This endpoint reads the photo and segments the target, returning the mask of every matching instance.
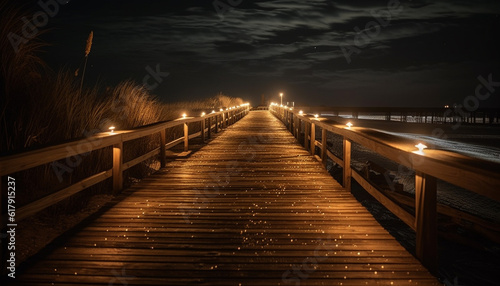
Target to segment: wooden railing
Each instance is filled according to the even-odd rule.
[[[148,159],[159,156],[161,167],[166,165],[166,150],[183,142],[185,152],[189,147],[189,140],[201,136],[203,141],[211,136],[212,128],[216,134],[221,129],[234,123],[248,113],[250,109],[248,103],[244,105],[211,113],[198,117],[181,118],[173,121],[163,122],[131,130],[120,130],[100,133],[91,137],[45,148],[0,158],[0,177],[9,175],[45,164],[112,146],[112,168],[93,175],[56,192],[16,209],[16,221],[19,221],[61,201],[83,190],[107,179],[112,178],[114,194],[120,192],[123,188],[124,179],[123,172],[128,169]],[[155,134],[160,134],[159,147],[149,152],[131,160],[123,163],[123,147],[125,142]],[[166,130],[178,126],[183,126],[183,136],[166,143]],[[188,123],[200,123],[200,131],[189,135]],[[6,226],[4,222],[5,217],[2,212],[2,228]],[[6,186],[0,186],[2,193],[6,191]],[[68,150],[73,150],[69,155]]]
[[[418,142],[381,132],[373,129],[358,127],[348,127],[315,115],[308,115],[292,108],[275,105],[270,105],[270,111],[283,121],[292,134],[299,140],[303,123],[304,125],[304,139],[303,146],[310,151],[312,155],[316,155],[316,145],[320,150],[318,159],[325,165],[328,157],[343,168],[343,188],[351,190],[351,178],[355,180],[369,193],[416,232],[416,255],[426,267],[432,270],[437,269],[437,178],[500,202],[500,164],[469,157],[452,152],[441,150],[432,150],[426,149],[422,152],[418,152],[415,146]],[[351,147],[352,141],[389,159],[415,171],[415,214],[410,213],[381,192],[369,181],[356,170],[351,167]],[[343,154],[341,159],[327,149],[327,131],[342,136],[343,140]],[[321,142],[316,140],[316,126],[321,129]]]

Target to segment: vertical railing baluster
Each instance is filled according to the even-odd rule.
[[[326,168],[327,158],[327,151],[326,153],[327,147],[327,132],[326,128],[323,127],[322,129],[322,133],[321,138],[322,138],[321,157],[323,166],[325,166]]]
[[[113,190],[114,194],[118,194],[123,188],[123,142],[121,138],[121,135],[117,135],[115,136],[120,136],[120,140],[119,143],[113,145],[113,167],[112,171],[113,179]]]
[[[415,173],[415,218],[416,240],[416,256],[431,272],[435,272],[438,266],[437,261],[437,194],[437,186],[436,179],[429,175],[418,172]]]
[[[305,128],[304,133],[304,147],[307,151],[309,147],[308,141],[309,143],[308,139],[309,133],[309,125],[307,121],[304,121]]]
[[[203,117],[202,118],[202,119],[200,123],[201,123],[201,134],[202,142],[205,142],[206,141],[205,128],[205,119],[207,118]]]
[[[351,164],[351,141],[344,137],[343,140],[343,160],[344,164],[343,173],[343,186],[346,190],[351,191],[351,179],[352,175]]]
[[[311,155],[315,156],[315,133],[315,124],[311,122],[310,133],[310,151]]]
[[[207,136],[209,140],[211,137],[212,122],[212,118],[210,115],[208,118],[208,132]]]
[[[161,168],[164,168],[166,165],[166,146],[165,148],[166,142],[166,129],[162,129],[160,132],[160,160]]]
[[[189,147],[188,143],[189,141],[189,136],[188,123],[184,123],[184,151],[188,151]]]

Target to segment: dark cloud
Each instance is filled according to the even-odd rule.
[[[133,0],[117,1],[74,0],[61,8],[58,15],[51,20],[49,25],[52,29],[44,38],[54,46],[47,49],[45,57],[53,66],[64,65],[73,68],[79,65],[88,32],[94,29],[94,46],[89,60],[92,64],[90,78],[112,84],[122,79],[133,78],[140,82],[147,66],[159,64],[172,75],[153,92],[166,100],[183,100],[188,98],[209,96],[213,92],[222,91],[235,96],[247,96],[257,102],[261,94],[275,95],[282,89],[290,99],[299,102],[314,99],[317,104],[356,105],[438,105],[458,102],[473,90],[477,75],[493,73],[493,78],[500,78],[498,55],[499,45],[494,41],[500,26],[500,1],[399,1],[401,9],[390,9],[397,1],[326,1],[322,0],[300,1],[285,0],[263,1],[247,1],[221,12],[215,8],[212,1],[137,1]],[[356,46],[356,37],[370,31],[372,36],[362,47]],[[349,46],[358,48],[358,52],[351,54],[349,63],[341,49]],[[381,21],[388,22],[376,29],[373,24]],[[373,14],[383,15],[378,21]]]

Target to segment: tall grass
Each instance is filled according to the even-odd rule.
[[[114,87],[104,89],[97,86],[81,89],[80,83],[73,73],[64,70],[56,72],[50,70],[36,54],[45,45],[35,38],[20,46],[16,53],[7,38],[10,31],[22,36],[23,14],[20,10],[7,7],[4,2],[0,2],[0,27],[0,58],[2,62],[0,73],[0,155],[22,152],[28,149],[57,144],[69,140],[84,138],[97,132],[106,131],[111,124],[120,130],[133,128],[179,117],[179,110],[205,110],[242,104],[242,100],[233,98],[220,94],[207,100],[169,104],[162,103],[149,93],[146,88],[131,81],[125,81]],[[19,188],[27,191],[19,194],[18,200],[19,206],[26,204],[96,173],[110,168],[110,150],[105,148],[80,157],[82,162],[64,174],[62,182],[57,177],[51,164],[44,165],[15,175]],[[105,192],[109,189],[109,181],[89,189],[91,190],[64,202],[54,212],[79,209],[92,194]],[[151,137],[129,142],[125,149],[125,157],[135,157],[156,148],[159,140],[150,140]],[[146,163],[129,170],[126,174],[131,178],[138,178],[152,171]]]

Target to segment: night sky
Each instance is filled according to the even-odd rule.
[[[261,93],[278,102],[280,92],[285,92],[284,101],[294,101],[299,104],[338,106],[442,106],[462,103],[465,97],[474,94],[480,74],[486,78],[491,73],[493,81],[500,81],[500,44],[494,43],[500,32],[500,1],[322,1],[318,0],[306,1],[277,0],[273,1],[226,0],[210,1],[97,0],[73,0],[62,7],[43,29],[48,31],[41,38],[52,46],[44,49],[43,57],[55,71],[61,66],[73,71],[81,64],[88,34],[93,29],[94,39],[87,72],[87,84],[114,85],[125,79],[132,79],[141,84],[148,73],[147,67],[169,74],[151,92],[166,102],[200,99],[222,92],[227,95],[249,99],[254,106],[259,103]],[[480,101],[481,107],[500,106],[500,87],[489,99]],[[42,8],[34,1],[31,5],[32,13]]]

